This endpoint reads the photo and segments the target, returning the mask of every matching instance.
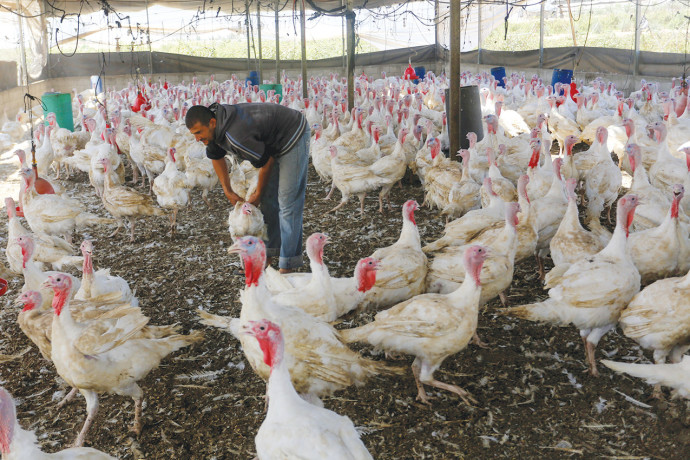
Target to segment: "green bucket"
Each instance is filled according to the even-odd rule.
[[[61,93],[47,92],[42,95],[42,99],[44,108],[44,116],[46,126],[47,124],[47,114],[53,112],[56,116],[56,120],[59,127],[74,131],[74,126],[71,95],[68,93]]]
[[[274,90],[275,94],[279,95],[279,102],[283,101],[282,100],[282,85],[280,84],[259,84],[259,89],[264,91],[267,92],[270,90]]]

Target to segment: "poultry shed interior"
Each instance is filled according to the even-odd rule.
[[[396,45],[358,49],[351,90],[340,50],[312,59],[302,75],[299,60],[262,57],[184,55],[140,43],[111,50],[112,37],[88,33],[108,21],[112,33],[152,9],[152,36],[193,36],[200,42],[223,20],[230,37],[260,39],[244,21],[251,14],[259,28],[273,21],[274,3],[216,1],[202,6],[168,1],[133,6],[128,2],[14,2],[0,11],[0,17],[23,15],[20,39],[31,62],[0,63],[0,73],[16,83],[0,84],[0,190],[5,203],[0,224],[0,446],[1,458],[127,459],[327,458],[342,459],[688,458],[690,450],[690,238],[690,107],[683,49],[665,42],[667,29],[659,27],[655,46],[642,25],[632,50],[596,48],[606,7],[585,2],[461,2],[463,26],[474,37],[456,47],[449,26],[457,13],[452,2],[341,2],[312,0],[310,34],[357,13],[358,39],[376,44],[378,21],[429,14],[416,46],[400,41],[410,24],[389,30]],[[251,203],[260,184],[260,170],[228,153],[223,160],[231,190],[240,198],[233,206],[223,192],[211,153],[185,121],[191,106],[275,104],[297,111],[311,131],[303,225],[304,266],[283,274],[268,247],[267,207]],[[523,23],[537,24],[562,24],[572,46],[562,48],[552,35],[534,50],[534,29],[523,55],[498,46],[503,34],[519,43]],[[56,39],[62,13],[66,32],[84,7],[83,51],[70,57],[64,47],[80,45]],[[275,24],[294,29],[284,43],[299,42],[299,2],[275,12]],[[457,139],[450,97],[463,87],[463,117],[474,117]],[[615,2],[653,24],[661,18],[647,2]],[[677,10],[668,27],[687,27],[690,10],[682,0],[661,0]],[[158,30],[156,13],[171,31],[168,13],[196,17],[173,33]],[[594,14],[593,45],[587,44],[581,18]],[[453,53],[462,48],[462,69],[456,74]],[[98,53],[88,39],[109,41]],[[33,34],[37,30],[49,31],[47,45]],[[511,20],[505,5],[523,8]]]

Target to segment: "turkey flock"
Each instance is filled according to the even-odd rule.
[[[490,74],[465,72],[460,83],[479,86],[483,133],[467,133],[469,148],[456,152],[461,161],[451,160],[445,104],[446,77],[430,73],[418,84],[395,77],[355,78],[355,107],[347,111],[346,81],[334,74],[303,82],[282,76],[283,96],[249,85],[235,76],[226,81],[134,84],[93,97],[92,90],[73,93],[74,132],[59,126],[54,113],[30,127],[25,112],[2,124],[2,152],[34,136],[36,165],[27,150],[14,151],[21,165],[18,201],[6,196],[7,244],[0,275],[12,284],[17,324],[56,372],[71,389],[57,405],[58,411],[80,392],[86,403],[86,417],[72,447],[55,454],[44,454],[34,432],[20,427],[13,397],[0,386],[0,450],[3,458],[109,459],[114,457],[84,445],[99,409],[99,394],[127,396],[134,400],[131,430],[138,436],[146,428],[144,408],[155,413],[155,401],[146,405],[140,381],[178,350],[203,342],[205,326],[223,329],[239,342],[248,364],[267,383],[264,422],[254,430],[257,458],[373,459],[351,420],[323,407],[341,389],[372,386],[380,375],[413,380],[421,406],[435,406],[429,390],[447,392],[472,411],[483,403],[458,383],[463,377],[435,376],[446,360],[471,346],[488,347],[477,328],[481,310],[497,296],[503,306],[492,314],[578,329],[582,340],[581,359],[593,376],[599,376],[596,345],[617,326],[653,358],[654,364],[602,360],[604,366],[654,383],[653,397],[664,398],[663,385],[690,399],[690,295],[690,197],[690,117],[686,81],[675,78],[669,92],[646,80],[628,97],[604,80],[551,86],[535,76],[514,73],[500,85]],[[142,246],[167,238],[145,230],[153,219],[163,219],[172,239],[178,228],[178,216],[199,196],[204,212],[217,213],[208,197],[219,182],[202,144],[196,141],[183,124],[188,107],[215,103],[280,103],[303,113],[312,129],[311,161],[327,200],[338,190],[341,200],[327,212],[355,221],[366,213],[403,211],[398,240],[359,259],[349,277],[332,277],[324,251],[332,237],[317,231],[305,239],[310,271],[285,275],[266,265],[265,229],[260,209],[246,202],[229,209],[226,225],[234,244],[227,251],[240,257],[245,286],[236,296],[242,307],[237,317],[219,315],[197,305],[198,324],[184,332],[179,324],[153,325],[138,300],[139,282],[94,267],[94,241],[73,239],[93,228],[108,227],[111,237]],[[544,289],[543,301],[513,306],[507,294],[515,279],[517,263],[535,257],[538,269],[529,282]],[[227,157],[232,187],[239,196],[251,196],[259,176],[249,163]],[[425,206],[433,211],[443,232],[423,243],[415,213]],[[85,175],[101,207],[89,210],[67,187]],[[424,200],[391,204],[391,191],[420,183]],[[378,210],[367,208],[366,195],[378,195]],[[350,197],[359,198],[359,216],[351,214]],[[21,426],[31,426],[31,415],[23,413]],[[397,360],[412,358],[409,370]],[[368,321],[353,322],[353,311]],[[300,97],[305,83],[310,97]],[[547,257],[554,267],[545,271]]]

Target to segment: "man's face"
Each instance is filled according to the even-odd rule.
[[[204,125],[200,122],[198,122],[193,126],[189,129],[190,133],[194,136],[197,141],[201,141],[203,144],[207,145],[215,139],[216,118],[211,118],[208,125]]]

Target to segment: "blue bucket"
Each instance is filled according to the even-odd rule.
[[[256,86],[259,85],[259,79],[258,72],[256,71],[250,71],[248,78],[247,77],[246,81],[250,81],[252,85]]]
[[[414,67],[415,74],[418,76],[419,80],[423,80],[425,77],[426,71],[424,66],[417,66],[419,67]]]
[[[569,85],[571,83],[573,76],[573,70],[565,69],[554,69],[552,77],[551,86],[555,85],[555,83],[560,82],[560,83]]]
[[[95,90],[96,94],[96,95],[102,93],[103,91],[103,82],[99,75],[94,75],[90,77],[91,84],[91,88]]]
[[[506,77],[506,72],[504,67],[502,66],[498,66],[500,67],[495,67],[490,70],[491,74],[497,81],[498,82],[498,86],[502,87],[506,87],[505,86],[504,78]]]

